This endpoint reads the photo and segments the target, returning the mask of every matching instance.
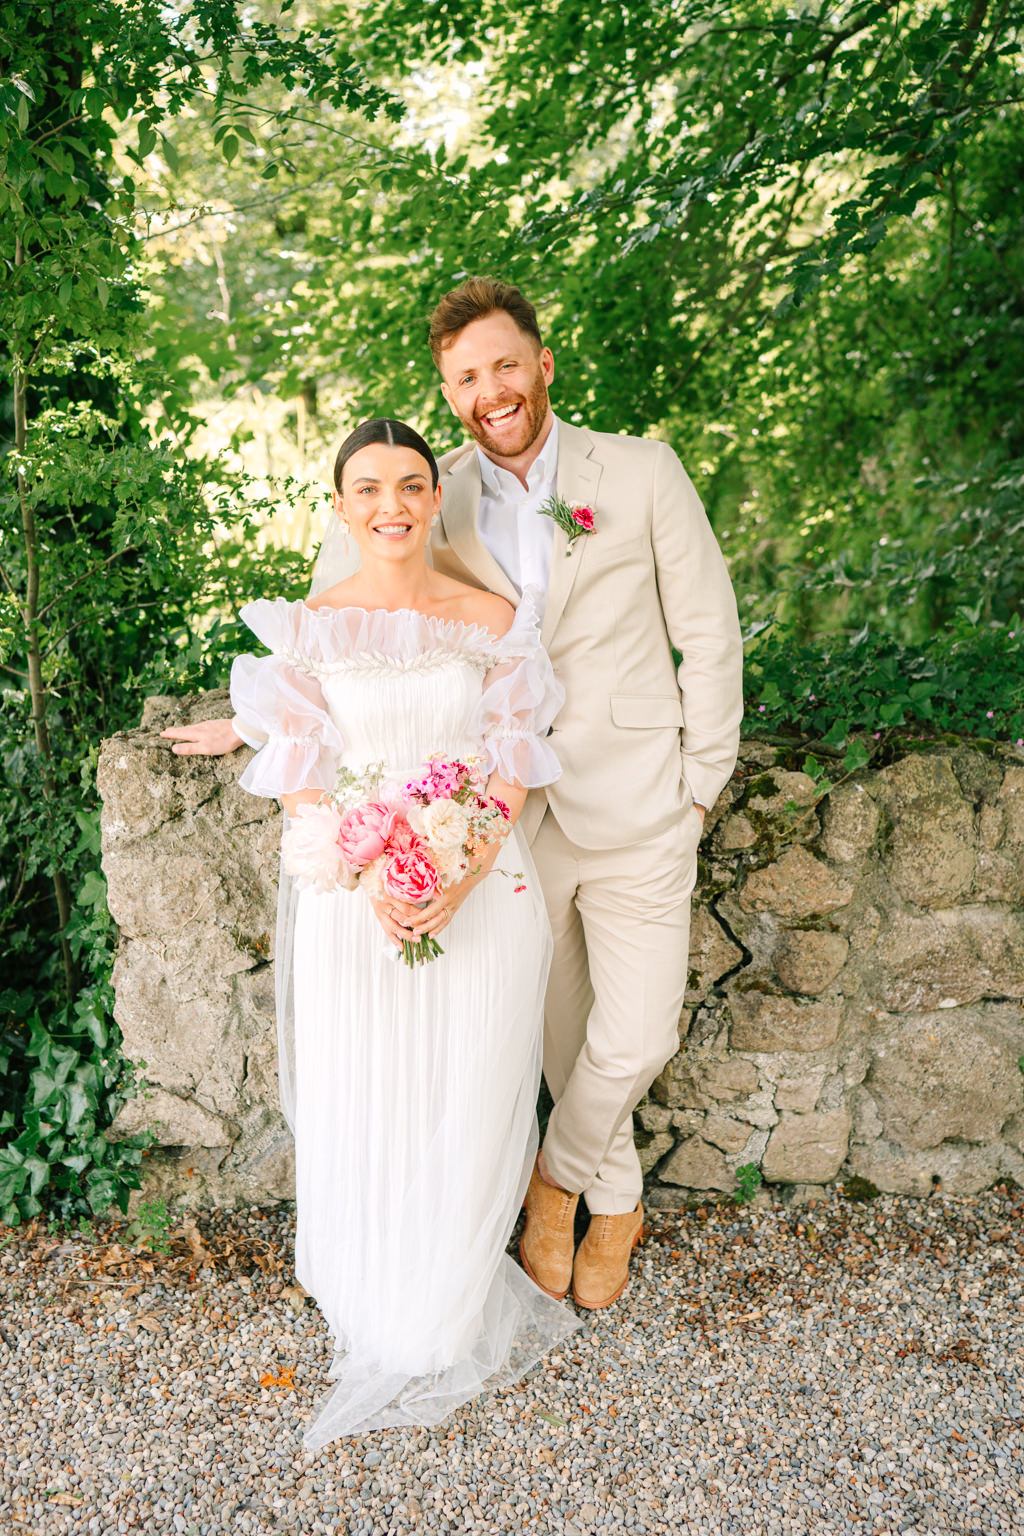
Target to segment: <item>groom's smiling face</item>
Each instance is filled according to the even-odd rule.
[[[452,411],[489,456],[504,463],[519,460],[545,435],[552,421],[548,390],[555,374],[551,350],[539,347],[534,339],[522,331],[507,312],[498,310],[465,326],[441,352],[442,392]]]

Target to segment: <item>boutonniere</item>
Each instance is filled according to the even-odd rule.
[[[574,542],[581,534],[591,534],[595,532],[595,519],[593,510],[590,506],[570,504],[556,493],[537,510],[542,515],[549,516],[565,534],[568,542],[567,557],[571,552]]]

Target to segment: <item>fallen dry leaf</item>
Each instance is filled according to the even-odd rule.
[[[188,1222],[183,1228],[183,1236],[192,1256],[197,1262],[204,1263],[210,1258],[209,1252],[197,1227],[194,1222]]]
[[[262,1372],[259,1379],[261,1388],[275,1387],[290,1390],[294,1388],[294,1367],[288,1367],[275,1372],[268,1371]]]

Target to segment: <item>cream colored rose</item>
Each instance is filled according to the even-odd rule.
[[[420,813],[421,833],[431,847],[441,854],[457,852],[466,841],[471,827],[469,818],[464,808],[453,800],[440,799],[424,807]]]

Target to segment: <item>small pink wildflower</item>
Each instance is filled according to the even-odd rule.
[[[421,800],[425,802],[440,798],[453,798],[469,771],[462,763],[451,763],[435,760],[430,762],[426,772],[406,785],[405,794],[407,798]]]
[[[514,887],[514,893],[520,893],[526,890],[527,888],[525,884],[522,884]]]

